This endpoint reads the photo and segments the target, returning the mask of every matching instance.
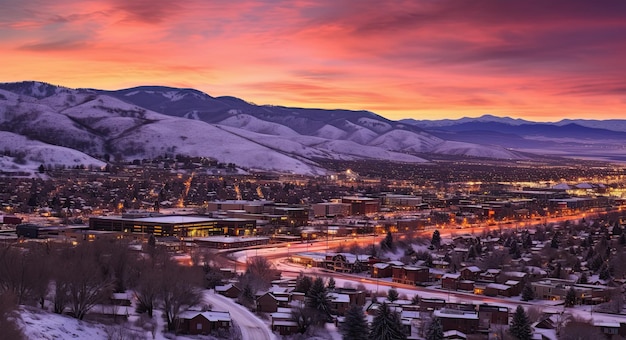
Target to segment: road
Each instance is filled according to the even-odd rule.
[[[205,302],[212,305],[215,310],[225,310],[229,312],[235,325],[239,327],[241,331],[242,339],[277,340],[277,337],[271,332],[269,327],[266,323],[244,307],[238,304],[233,300],[216,293],[212,290],[204,292],[204,297]]]

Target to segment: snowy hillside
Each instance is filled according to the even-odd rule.
[[[370,159],[417,163],[426,161],[423,154],[436,153],[450,155],[512,159],[520,156],[501,148],[468,143],[450,143],[419,128],[388,120],[368,111],[306,109],[255,105],[233,97],[212,97],[197,90],[152,86],[146,86],[117,91],[104,91],[92,89],[70,89],[37,82],[0,83],[0,130],[5,131],[5,137],[0,139],[0,149],[12,148],[11,143],[17,143],[27,155],[19,161],[46,164],[82,165],[104,166],[100,160],[106,153],[114,160],[130,160],[181,154],[211,158],[224,163],[233,163],[245,169],[254,169],[303,174],[325,174],[317,161],[321,159],[348,160]]]

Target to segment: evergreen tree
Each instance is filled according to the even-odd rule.
[[[522,292],[522,296],[521,296],[523,301],[529,301],[534,299],[535,297],[535,295],[531,285],[530,284],[526,284],[523,289]]]
[[[471,245],[468,250],[467,259],[473,259],[475,258],[477,254],[476,253],[476,249],[474,245]]]
[[[406,335],[403,332],[403,328],[398,313],[391,311],[389,307],[386,303],[382,303],[379,307],[375,317],[372,322],[371,329],[369,335],[369,340],[402,340],[406,339]]]
[[[619,223],[616,223],[613,228],[612,230],[612,234],[615,235],[621,235],[623,231]]]
[[[40,173],[44,173],[45,171],[45,167],[42,163],[38,168],[38,172]]]
[[[523,242],[523,245],[524,249],[530,249],[532,246],[532,239],[530,234],[528,233],[527,233],[525,238]]]
[[[330,277],[327,283],[327,287],[330,292],[336,288],[336,283],[333,277]]]
[[[581,284],[587,284],[588,282],[588,277],[586,273],[587,272],[583,272],[578,280],[578,283]]]
[[[419,305],[420,301],[420,299],[419,295],[415,294],[411,300],[411,304],[414,305]]]
[[[366,317],[361,306],[356,305],[352,305],[346,312],[345,317],[345,321],[342,325],[340,329],[342,336],[342,340],[362,340],[367,338],[368,334],[368,330],[367,326]]]
[[[532,335],[530,322],[522,306],[518,305],[512,319],[509,331],[510,334],[517,339],[522,340],[530,340]]]
[[[565,299],[565,307],[573,307],[576,303],[576,292],[573,287],[569,287],[571,288],[567,291]]]
[[[559,245],[558,236],[559,236],[557,231],[553,237],[551,241],[551,248],[556,249],[558,249]]]
[[[439,318],[434,318],[430,324],[428,328],[426,336],[426,340],[443,340],[444,338],[444,334],[441,322]]]
[[[441,239],[440,232],[437,230],[435,230],[432,235],[431,243],[435,248],[439,248],[441,244]]]
[[[393,237],[391,231],[388,231],[386,237],[381,242],[381,249],[386,250],[392,250],[393,248]]]
[[[301,271],[300,273],[296,279],[296,283],[294,289],[294,291],[307,294],[309,291],[311,287],[313,282],[311,278],[311,277],[304,275]]]
[[[317,319],[316,317],[317,324],[322,324],[330,320],[330,299],[328,296],[328,292],[321,277],[317,277],[313,282],[311,287],[308,292],[306,299],[306,306],[312,310],[316,312]]]
[[[391,302],[395,302],[399,298],[399,294],[397,290],[393,288],[390,288],[387,295],[387,300]]]

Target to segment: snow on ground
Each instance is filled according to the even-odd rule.
[[[25,307],[20,309],[18,323],[27,339],[89,339],[93,340],[104,339],[108,337],[106,326],[101,324],[78,320],[70,317],[52,313],[45,312],[35,308]]]
[[[249,339],[260,340],[264,339],[271,340],[278,340],[277,336],[270,331],[270,325],[262,320],[257,316],[241,305],[238,304],[233,300],[224,296],[217,294],[213,291],[205,291],[204,296],[204,300],[212,305],[212,309],[226,311],[230,312],[231,318],[233,321],[240,329],[243,339]]]

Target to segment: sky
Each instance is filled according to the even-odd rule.
[[[606,119],[626,117],[626,1],[536,0],[375,0],[230,0],[226,1],[202,0],[0,0],[0,82],[36,80],[69,87],[118,89],[141,85],[160,85],[195,88],[214,96],[232,95],[254,103],[303,107],[361,109],[373,111],[390,119],[434,119],[472,117],[488,114],[540,121],[554,121],[566,118]]]

